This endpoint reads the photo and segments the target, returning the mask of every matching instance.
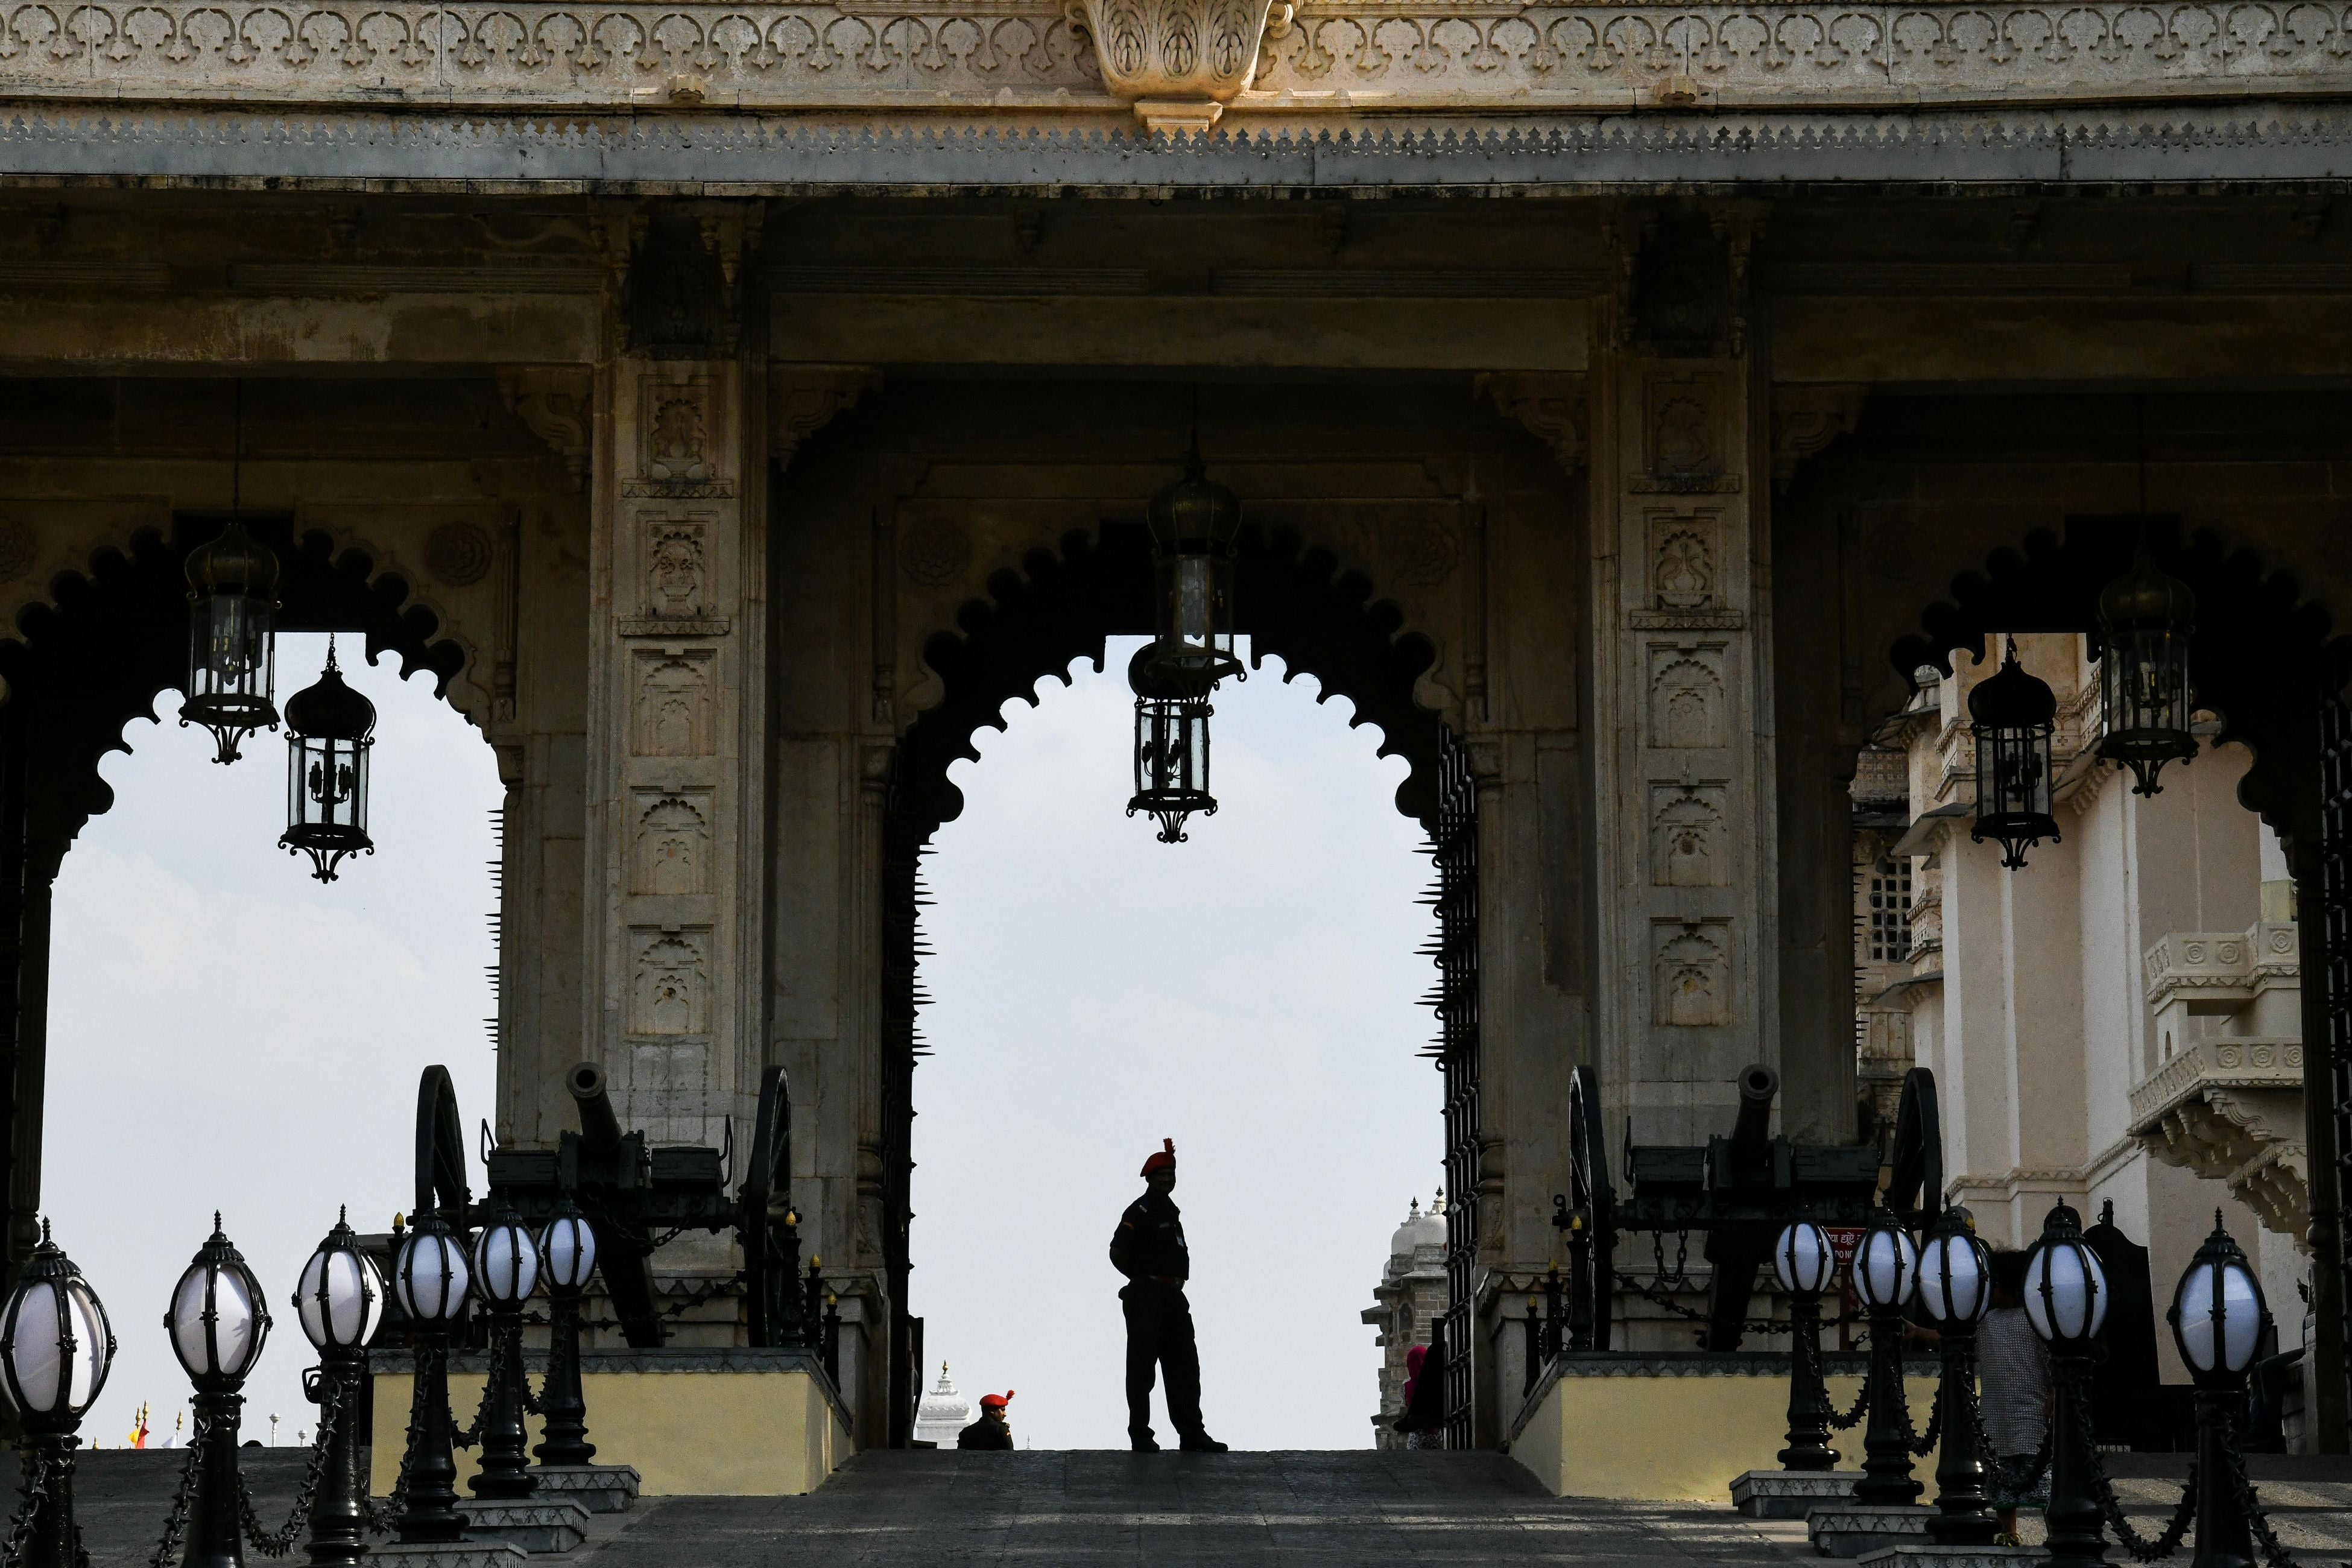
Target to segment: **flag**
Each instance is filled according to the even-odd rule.
[[[149,1406],[143,1402],[139,1408],[132,1431],[127,1435],[127,1445],[133,1449],[144,1449],[149,1433]]]

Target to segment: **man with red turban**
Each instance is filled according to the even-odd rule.
[[[1170,1197],[1177,1179],[1172,1138],[1142,1164],[1146,1192],[1124,1212],[1109,1246],[1110,1261],[1129,1281],[1120,1291],[1128,1333],[1126,1380],[1131,1446],[1138,1452],[1158,1451],[1150,1423],[1150,1398],[1157,1369],[1165,1369],[1167,1410],[1185,1452],[1223,1452],[1228,1447],[1205,1433],[1200,1407],[1200,1368],[1194,1328],[1183,1288],[1189,1278],[1189,1257],[1178,1209]]]
[[[959,1449],[1011,1451],[1014,1447],[1007,1421],[1007,1407],[1013,1392],[1009,1390],[1003,1394],[987,1394],[980,1400],[980,1416],[960,1431],[956,1445]]]

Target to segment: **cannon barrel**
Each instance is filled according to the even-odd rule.
[[[601,1155],[610,1153],[619,1146],[623,1133],[610,1101],[604,1071],[595,1063],[581,1062],[569,1070],[565,1078],[566,1086],[577,1105],[583,1141],[589,1152]]]
[[[1780,1081],[1778,1072],[1768,1064],[1757,1063],[1745,1068],[1738,1076],[1739,1106],[1729,1141],[1729,1152],[1736,1165],[1742,1165],[1765,1158],[1770,1145],[1769,1117]]]

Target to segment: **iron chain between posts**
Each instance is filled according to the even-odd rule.
[[[1945,1417],[1945,1408],[1939,1384],[1939,1394],[1933,1403],[1931,1418],[1925,1435],[1910,1439],[1911,1418],[1906,1397],[1904,1411],[1904,1422],[1910,1452],[1916,1457],[1925,1457],[1935,1451],[1942,1433]]]
[[[278,1532],[266,1531],[261,1526],[250,1490],[241,1472],[238,1479],[238,1504],[242,1527],[249,1544],[263,1556],[275,1559],[288,1555],[310,1519],[325,1469],[342,1396],[340,1383],[333,1378],[320,1378],[318,1429],[303,1479],[287,1522]]]
[[[1827,1404],[1825,1390],[1825,1371],[1818,1344],[1808,1338],[1800,1336],[1795,1338],[1795,1353],[1808,1362],[1814,1387],[1823,1390],[1824,1416],[1829,1426],[1836,1430],[1848,1430],[1858,1425],[1867,1413],[1870,1400],[1870,1380],[1865,1376],[1853,1408],[1842,1415]]]
[[[365,1524],[370,1532],[378,1535],[389,1534],[405,1510],[414,1458],[413,1447],[404,1447],[394,1486],[382,1509],[378,1509],[372,1497],[362,1500],[362,1511]]]
[[[470,1448],[478,1446],[488,1423],[491,1404],[499,1381],[504,1336],[493,1334],[489,1346],[488,1369],[472,1426],[462,1430],[453,1430],[452,1438],[453,1447]],[[420,1355],[429,1353],[442,1356],[446,1366],[446,1351],[420,1352]]]
[[[50,1501],[49,1492],[53,1476],[50,1457],[28,1448],[23,1460],[21,1505],[13,1521],[5,1547],[0,1547],[0,1563],[13,1565],[22,1562],[26,1546],[38,1525],[43,1510]],[[75,1523],[73,1546],[76,1563],[87,1568],[89,1554],[83,1547],[79,1522]]]
[[[199,1413],[192,1422],[187,1459],[158,1547],[150,1559],[151,1568],[167,1568],[179,1556],[207,1436],[208,1421]]]
[[[2196,1516],[2198,1502],[2198,1470],[2193,1462],[2179,1504],[2164,1530],[2153,1541],[2139,1535],[2128,1521],[2095,1441],[2095,1431],[2087,1401],[2077,1401],[2074,1408],[2079,1439],[2089,1458],[2088,1470],[2095,1500],[2118,1539],[2137,1562],[2151,1563],[2173,1556]]]
[[[2229,1479],[2240,1508],[2243,1510],[2252,1535],[2261,1547],[2268,1568],[2296,1568],[2294,1556],[2281,1542],[2259,1505],[2257,1492],[2247,1473],[2236,1412],[2233,1408],[2224,1416],[2223,1446],[2228,1460]]]

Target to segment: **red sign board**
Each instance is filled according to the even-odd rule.
[[[1866,1232],[1864,1227],[1824,1227],[1836,1262],[1842,1268],[1850,1264]]]

